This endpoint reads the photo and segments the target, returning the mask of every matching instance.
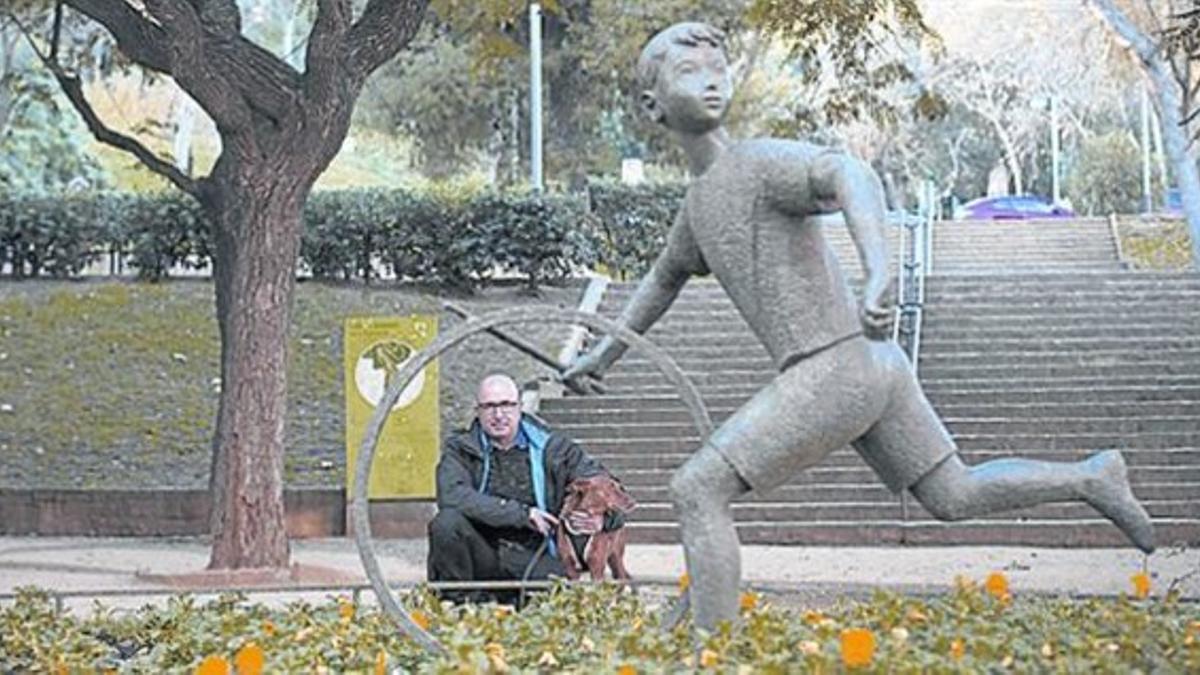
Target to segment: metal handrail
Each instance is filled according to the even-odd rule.
[[[897,282],[897,317],[893,329],[893,339],[905,350],[915,374],[918,366],[925,295],[925,278],[931,265],[931,232],[934,215],[931,209],[927,209],[920,217],[903,219],[898,257]]]
[[[919,365],[923,311],[926,289],[925,280],[932,267],[932,229],[935,216],[934,200],[935,195],[932,183],[927,183],[925,189],[924,209],[920,216],[915,217],[903,216],[901,222],[897,274],[897,314],[893,329],[893,340],[904,350],[910,361],[910,366],[915,378]],[[910,519],[909,497],[906,490],[900,494],[901,521],[907,523]]]

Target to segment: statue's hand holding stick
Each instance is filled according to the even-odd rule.
[[[582,358],[577,357],[571,364],[565,365],[549,355],[537,346],[522,338],[497,328],[490,328],[485,331],[490,334],[555,371],[558,380],[574,393],[584,395],[605,393],[605,388],[599,383],[600,375],[593,373],[600,366],[598,361],[586,370],[580,367],[587,365],[588,359],[595,352],[590,352]],[[452,303],[443,303],[444,309],[466,320],[470,320],[473,316],[464,309]]]

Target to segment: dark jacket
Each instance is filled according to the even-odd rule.
[[[454,434],[444,442],[437,470],[437,502],[440,509],[456,508],[473,521],[495,528],[528,528],[529,509],[534,505],[480,493],[479,488],[483,473],[484,459],[480,441],[480,425],[476,420],[468,430]],[[522,421],[536,425],[549,434],[544,453],[544,467],[546,479],[546,505],[549,512],[556,515],[561,509],[566,487],[573,479],[607,473],[601,464],[589,456],[577,443],[562,435],[549,429],[529,416],[523,416]]]

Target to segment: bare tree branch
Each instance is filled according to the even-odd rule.
[[[170,60],[166,48],[166,36],[161,27],[155,24],[123,0],[65,0],[69,6],[104,26],[115,39],[121,52],[140,66],[162,73],[171,74]]]
[[[20,22],[16,22],[19,29],[25,36],[31,48],[55,78],[65,95],[81,116],[96,139],[133,155],[151,171],[167,179],[181,190],[200,199],[200,183],[175,167],[172,163],[159,157],[136,139],[115,131],[106,125],[99,117],[84,95],[81,80],[76,76],[67,74],[58,62],[52,59],[39,48],[32,36]]]
[[[209,39],[197,10],[186,0],[146,0],[146,7],[151,16],[161,25],[166,35],[168,51],[174,78],[210,115],[219,126],[229,131],[250,128],[252,118],[248,103],[239,96],[229,96],[236,89],[228,79],[228,73],[216,70],[207,46]]]
[[[364,78],[392,58],[411,41],[420,25],[429,0],[370,0],[362,15],[352,28],[349,37],[351,49],[351,69],[354,77]]]
[[[211,99],[189,89],[188,81],[211,85],[222,82],[233,90],[257,113],[278,121],[293,110],[300,95],[300,75],[296,70],[236,32],[224,34],[210,30],[216,24],[208,24],[190,3],[174,0],[153,0],[146,4],[159,7],[168,14],[155,17],[157,23],[124,0],[65,0],[68,5],[104,26],[115,38],[121,51],[139,65],[174,77],[220,125],[232,128],[238,124],[239,114],[236,109],[223,113],[207,108]],[[180,78],[175,71],[179,65],[171,48],[172,44],[190,49],[195,55],[189,63],[202,65],[201,71]],[[174,17],[181,11],[197,20],[189,22],[190,29],[174,42],[166,30],[169,24],[177,33],[180,29],[178,22],[165,22],[164,17]],[[235,0],[208,0],[204,6],[222,7],[226,31],[230,24],[240,22],[240,14],[234,18],[228,5],[236,5]],[[226,93],[223,98],[236,102],[237,98]]]
[[[52,35],[50,42],[50,52],[49,56],[50,60],[57,62],[58,49],[60,44],[63,12],[63,0],[56,0],[53,18]]]

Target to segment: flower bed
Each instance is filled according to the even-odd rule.
[[[56,612],[46,593],[30,589],[0,611],[0,670],[22,672],[75,672],[79,670],[126,672],[482,672],[553,671],[631,673],[701,670],[771,672],[826,672],[860,668],[867,672],[1027,671],[1106,672],[1195,672],[1200,666],[1200,622],[1195,606],[1172,597],[1152,598],[1144,575],[1134,575],[1132,597],[1080,600],[1013,595],[1003,575],[995,574],[982,583],[961,579],[951,593],[922,598],[879,592],[868,602],[844,602],[824,611],[780,606],[765,596],[744,593],[738,623],[701,637],[700,649],[694,648],[687,623],[669,630],[660,625],[664,611],[615,586],[565,586],[538,597],[520,613],[499,605],[450,605],[421,590],[403,598],[412,616],[447,648],[447,655],[434,657],[403,636],[377,609],[356,606],[343,597],[321,604],[297,603],[272,610],[231,594],[204,605],[187,596],[175,597],[164,607],[149,607],[127,614],[99,610],[87,619]]]

